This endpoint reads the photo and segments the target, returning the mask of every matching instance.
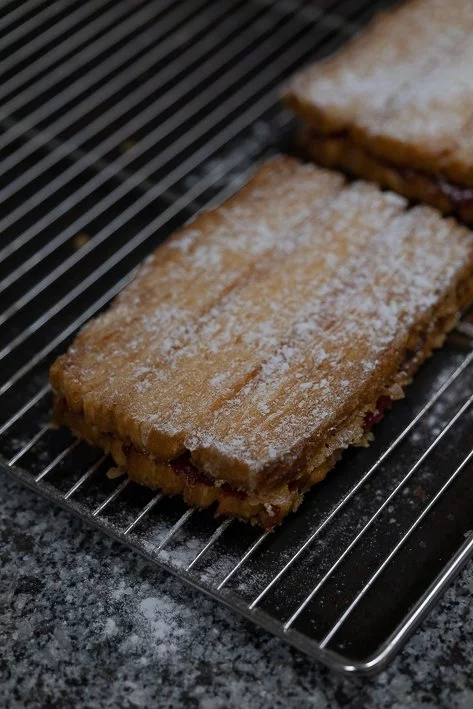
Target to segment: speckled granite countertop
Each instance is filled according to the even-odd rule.
[[[2,506],[0,514],[1,551],[0,682],[0,706],[10,709],[44,707],[200,707],[204,709],[237,709],[328,707],[369,707],[397,709],[407,706],[473,708],[473,602],[473,564],[465,571],[390,668],[374,679],[353,680],[337,676],[168,575],[147,565],[138,556],[11,481],[0,478]]]

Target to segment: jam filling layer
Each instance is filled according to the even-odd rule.
[[[433,185],[437,193],[448,199],[451,204],[458,209],[473,206],[473,187],[463,186],[451,182],[440,176],[410,168],[403,168],[387,161],[379,161],[388,166],[402,176],[407,181],[414,181],[418,179],[422,179],[426,180]]]
[[[175,473],[180,477],[186,479],[189,484],[193,485],[202,484],[211,487],[215,487],[215,481],[197,468],[191,461],[189,453],[185,453],[178,458],[169,463]],[[248,498],[247,492],[232,487],[227,483],[220,484],[220,490],[223,495],[236,497],[243,500]]]
[[[473,206],[473,187],[470,186],[457,184],[442,176],[415,168],[401,166],[393,162],[371,154],[359,147],[357,148],[378,163],[394,171],[402,177],[406,182],[414,182],[420,180],[426,181],[437,193],[448,200],[454,208],[459,209]],[[351,140],[349,131],[342,131],[327,135],[318,134],[314,131],[310,131],[310,136],[315,140],[323,142],[327,142],[337,140]]]
[[[364,420],[363,427],[365,431],[370,431],[373,427],[376,424],[382,419],[385,411],[392,403],[392,398],[386,395],[382,395],[384,396],[379,397],[376,403],[375,411],[368,411],[365,415]]]
[[[178,458],[169,462],[175,474],[184,479],[188,485],[192,486],[199,485],[204,485],[210,487],[217,487],[216,481],[211,478],[197,468],[191,461],[189,453],[185,453]],[[272,503],[270,504],[265,504],[265,510],[268,517],[266,525],[268,529],[272,528],[281,522],[285,514],[280,506]],[[234,498],[244,501],[248,499],[248,495],[245,491],[234,488],[227,483],[217,485],[222,496]]]

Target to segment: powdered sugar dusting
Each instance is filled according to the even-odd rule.
[[[343,402],[353,396],[357,398],[370,379],[360,373],[359,360],[369,358],[375,370],[389,347],[399,346],[407,330],[423,311],[428,313],[438,298],[434,284],[442,280],[445,288],[452,280],[464,256],[465,243],[453,248],[447,261],[442,240],[448,237],[449,225],[439,223],[437,215],[430,210],[418,209],[394,219],[385,233],[385,239],[374,241],[369,254],[360,253],[341,267],[336,277],[317,292],[315,298],[306,302],[300,313],[303,323],[311,323],[311,327],[300,327],[300,321],[290,333],[291,346],[283,345],[265,361],[257,377],[253,379],[218,411],[214,424],[220,436],[213,430],[208,438],[203,437],[204,446],[216,448],[225,455],[232,456],[238,449],[238,456],[255,468],[276,460],[307,439],[322,425],[335,422]],[[435,226],[441,242],[426,257],[425,241]],[[327,317],[343,312],[343,319],[327,323]],[[339,377],[341,368],[346,376]]]
[[[265,168],[243,195],[191,225],[188,231],[157,252],[111,310],[86,329],[77,343],[72,366],[78,381],[86,415],[93,421],[98,407],[109,414],[137,444],[150,446],[158,456],[162,445],[173,438],[181,448],[193,451],[197,464],[218,478],[225,478],[225,468],[236,461],[255,476],[282,458],[291,465],[304,446],[335,424],[341,411],[352,412],[389,353],[402,350],[411,326],[429,315],[441,296],[453,286],[473,249],[470,233],[426,207],[407,210],[405,201],[362,182],[343,187],[335,175],[282,160]],[[276,169],[278,179],[273,183],[270,179]],[[281,189],[281,171],[285,180]]]

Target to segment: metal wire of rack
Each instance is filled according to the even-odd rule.
[[[51,427],[48,366],[86,320],[102,309],[129,279],[140,259],[197,211],[223,199],[240,185],[256,161],[286,145],[292,121],[279,105],[278,85],[303,63],[329,53],[360,28],[382,3],[368,0],[276,0],[201,0],[120,2],[24,0],[5,4],[0,22],[2,80],[0,84],[1,215],[0,400],[1,470],[86,520],[332,668],[348,673],[373,673],[389,661],[473,551],[470,474],[473,462],[470,433],[473,401],[473,325],[465,318],[444,348],[423,369],[407,396],[378,426],[373,446],[350,453],[276,533],[263,532],[235,521],[213,519],[211,512],[187,509],[184,504],[105,473],[111,464],[103,454]]]

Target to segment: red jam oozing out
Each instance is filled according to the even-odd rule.
[[[247,498],[247,493],[241,490],[236,489],[232,487],[225,482],[220,488],[222,495],[227,496],[237,497],[239,499],[243,500]]]
[[[215,481],[211,478],[199,470],[197,468],[192,462],[188,453],[185,453],[178,458],[170,462],[171,467],[178,476],[185,477],[190,484],[191,485],[203,484],[212,488],[215,484]],[[223,495],[236,497],[240,499],[246,499],[247,493],[243,491],[233,488],[225,482],[220,488]]]
[[[209,486],[214,486],[214,481],[196,468],[191,461],[188,453],[185,453],[178,458],[170,462],[171,467],[178,476],[185,476],[191,484],[195,485],[198,484],[203,484]]]
[[[274,523],[277,524],[281,520],[284,515],[282,515],[281,511],[281,507],[278,505],[270,504],[272,505],[269,505],[270,510],[268,513],[270,517],[274,518]]]
[[[385,410],[389,407],[391,403],[391,397],[384,395],[377,400],[376,404],[376,408],[374,412],[367,412],[364,419],[364,430],[369,431],[374,425],[380,421],[382,417]]]

